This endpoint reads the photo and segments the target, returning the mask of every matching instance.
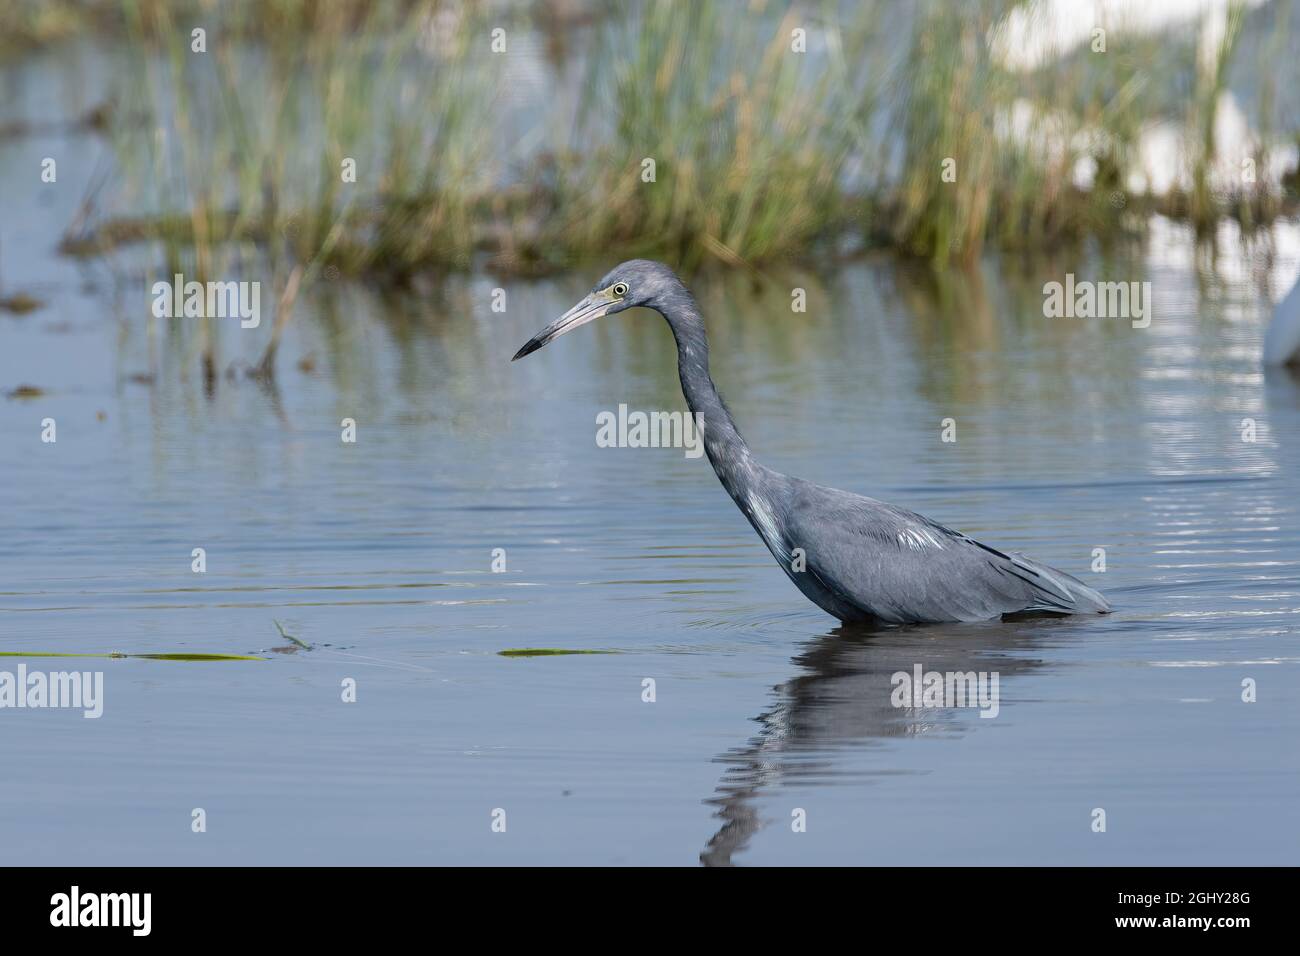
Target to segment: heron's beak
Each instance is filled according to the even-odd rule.
[[[578,327],[607,314],[617,301],[598,293],[591,293],[557,320],[533,337],[512,357],[513,362],[541,348],[554,339]]]

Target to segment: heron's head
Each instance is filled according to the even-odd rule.
[[[631,260],[618,265],[600,280],[589,294],[560,317],[532,338],[512,357],[513,362],[539,349],[554,339],[578,327],[601,317],[617,313],[634,306],[656,307],[661,297],[677,291],[685,291],[680,281],[666,265],[649,260]]]

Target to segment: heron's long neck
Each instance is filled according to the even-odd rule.
[[[677,343],[680,382],[687,405],[702,426],[704,447],[716,474],[730,495],[738,501],[746,486],[752,482],[757,466],[710,376],[708,342],[702,318],[689,294],[683,291],[682,295],[673,297],[673,301],[661,304],[660,310],[667,320]]]

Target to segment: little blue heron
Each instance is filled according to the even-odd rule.
[[[719,480],[796,586],[815,604],[844,622],[926,623],[986,620],[1020,612],[1068,613],[1107,612],[1111,607],[1100,593],[1070,575],[1037,562],[1017,552],[1003,553],[914,513],[874,499],[814,484],[767,468],[754,459],[710,377],[705,325],[691,293],[668,267],[650,260],[631,260],[610,271],[583,300],[525,344],[512,360],[527,356],[554,339],[590,321],[640,305],[663,315],[676,341],[681,385],[687,404],[702,425],[704,447]]]

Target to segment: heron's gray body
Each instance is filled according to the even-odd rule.
[[[765,493],[746,495],[736,500],[790,578],[808,598],[841,621],[874,620],[892,623],[978,621],[1018,612],[1072,613],[1110,610],[1101,594],[1069,575],[1019,554],[1001,552],[912,512],[877,500],[773,473],[773,479]]]
[[[781,474],[755,461],[709,375],[707,338],[702,318],[688,290],[665,265],[645,260],[633,260],[614,269],[582,304],[621,286],[625,296],[601,315],[639,304],[659,311],[668,322],[678,348],[679,377],[686,402],[701,422],[705,450],[718,478],[795,585],[810,600],[840,620],[903,623],[978,621],[1018,612],[1080,613],[1109,611],[1105,597],[1072,576],[1016,553],[1003,553],[919,515],[887,503]],[[522,357],[587,318],[562,319],[526,344],[515,358]]]

